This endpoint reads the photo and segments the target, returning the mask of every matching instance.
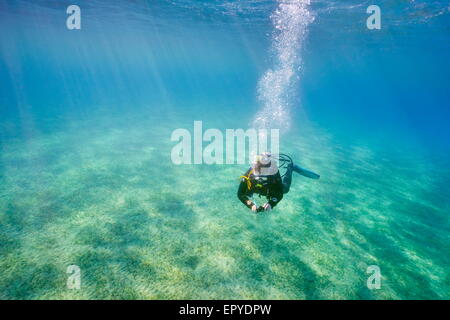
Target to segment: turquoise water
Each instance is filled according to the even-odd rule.
[[[382,14],[382,30],[366,29],[368,1],[310,1],[284,1],[284,10],[277,1],[77,1],[81,9],[82,29],[68,31],[66,25],[68,1],[0,1],[0,299],[450,299],[449,177],[450,173],[449,18],[448,1],[378,1]],[[173,165],[170,155],[175,143],[170,140],[172,132],[180,127],[192,131],[194,120],[202,120],[204,128],[234,129],[260,125],[263,118],[267,127],[281,128],[281,151],[290,154],[296,162],[321,174],[317,182],[295,175],[291,191],[272,212],[254,215],[238,201],[236,194],[240,175],[247,169],[247,165]],[[67,288],[67,266],[80,266],[82,283],[79,291]],[[380,290],[367,288],[367,266],[378,265],[382,274]]]

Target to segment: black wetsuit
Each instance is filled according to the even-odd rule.
[[[244,176],[248,177],[250,182],[250,190],[246,178],[242,178],[238,190],[238,197],[242,203],[251,209],[254,204],[253,202],[249,204],[247,202],[254,193],[267,197],[268,202],[271,206],[273,208],[283,199],[283,194],[288,192],[291,184],[292,174],[292,167],[289,167],[282,180],[279,171],[274,175],[268,176],[264,176],[259,179],[252,174],[248,175],[253,168],[248,169]]]

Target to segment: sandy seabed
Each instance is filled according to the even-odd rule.
[[[182,120],[169,122],[145,117],[125,120],[105,117],[83,121],[73,121],[63,129],[47,133],[31,132],[27,138],[3,140],[0,161],[0,299],[433,299],[448,299],[450,291],[449,221],[448,166],[430,161],[424,153],[386,150],[363,144],[349,145],[337,143],[331,135],[311,125],[290,133],[288,141],[282,140],[282,148],[303,166],[321,174],[321,180],[315,181],[296,175],[290,192],[273,212],[253,215],[236,198],[238,178],[247,167],[240,165],[173,165],[170,160],[170,134],[176,127],[189,127],[193,122]],[[68,265],[77,264],[81,270],[81,290],[69,290],[66,285]],[[369,265],[379,265],[382,275],[381,290],[369,290],[366,284]]]

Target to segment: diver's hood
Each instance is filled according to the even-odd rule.
[[[277,174],[278,170],[278,167],[276,161],[272,158],[270,154],[266,153],[264,153],[264,154],[256,156],[255,159],[252,164],[253,174],[255,176],[271,176]],[[264,165],[260,167],[259,172],[256,172],[255,168],[258,161]]]
[[[256,176],[270,176],[274,175],[278,173],[278,168],[276,164],[272,161],[270,166],[268,167],[262,167],[260,168],[260,172],[256,173],[258,172],[253,171],[253,175]],[[253,170],[254,169],[254,165],[252,165]]]

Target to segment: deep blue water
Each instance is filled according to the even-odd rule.
[[[226,104],[230,110],[238,104],[246,105],[251,113],[258,107],[255,102],[256,82],[270,63],[270,34],[274,31],[269,16],[276,6],[274,2],[224,2],[208,1],[199,3],[160,1],[113,2],[96,1],[82,2],[82,30],[70,31],[65,28],[67,1],[38,1],[31,4],[25,1],[1,1],[2,91],[1,100],[2,114],[17,116],[22,108],[38,116],[45,111],[54,114],[90,112],[100,104],[107,104],[109,108],[129,111],[144,104],[207,104],[212,111],[215,103]],[[365,29],[365,3],[356,1],[341,4],[325,1],[313,1],[311,7],[316,19],[308,28],[309,35],[306,40],[301,55],[303,70],[298,88],[302,98],[292,104],[305,111],[311,120],[335,132],[352,135],[386,135],[389,141],[399,136],[448,151],[449,132],[448,117],[449,107],[448,76],[449,72],[448,11],[444,1],[396,4],[381,1],[383,29],[375,31]]]

